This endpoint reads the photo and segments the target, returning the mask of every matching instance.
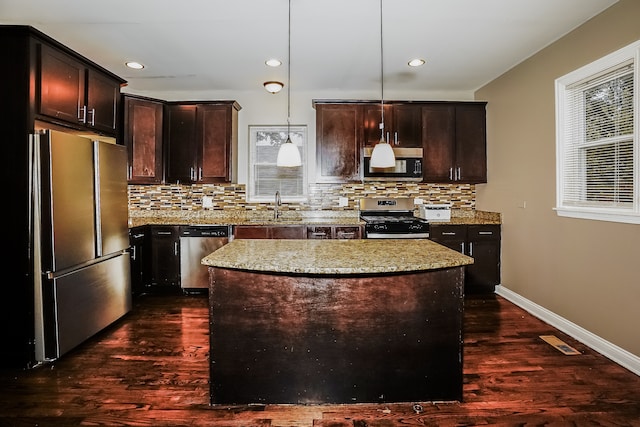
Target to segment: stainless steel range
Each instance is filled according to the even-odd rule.
[[[365,198],[360,200],[360,217],[365,223],[365,238],[372,239],[417,239],[429,237],[429,222],[414,215],[414,203],[412,198]]]

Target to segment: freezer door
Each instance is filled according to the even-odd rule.
[[[59,271],[94,259],[96,241],[95,222],[93,150],[93,142],[86,138],[50,130],[41,139],[41,189],[40,194],[42,209],[42,244],[45,255],[42,260],[44,269],[50,271]]]
[[[96,187],[98,191],[97,205],[98,215],[97,232],[98,236],[97,257],[124,250],[129,247],[128,224],[127,166],[127,152],[125,146],[96,141],[95,145],[96,163]]]
[[[46,322],[47,328],[45,335],[46,359],[54,359],[58,358],[130,311],[132,307],[132,299],[130,285],[130,259],[127,253],[89,266],[57,278],[44,285],[52,288],[47,292],[52,292],[56,303],[54,311],[48,314],[55,318],[50,321]]]

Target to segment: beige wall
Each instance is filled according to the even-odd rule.
[[[502,285],[522,296],[635,355],[640,355],[640,225],[561,218],[554,211],[556,192],[554,80],[561,76],[640,39],[640,0],[622,0],[615,5],[476,92],[475,99],[488,101],[488,184],[477,186],[477,209],[502,212],[503,216]]]

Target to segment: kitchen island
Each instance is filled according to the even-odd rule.
[[[473,259],[428,240],[415,239],[405,240],[240,240],[232,241],[203,259],[210,271],[210,404],[288,403],[292,404],[437,401],[462,399],[462,332],[464,267],[473,263]]]

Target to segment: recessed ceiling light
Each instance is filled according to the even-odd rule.
[[[266,61],[265,60],[265,64],[271,67],[277,67],[281,65],[282,63],[280,60],[273,58]]]
[[[138,62],[132,61],[130,61],[125,63],[126,66],[133,69],[139,70],[144,68],[144,65]]]
[[[417,59],[413,59],[408,62],[408,65],[412,67],[417,67],[422,65],[426,62],[425,61],[424,59],[416,58]]]

